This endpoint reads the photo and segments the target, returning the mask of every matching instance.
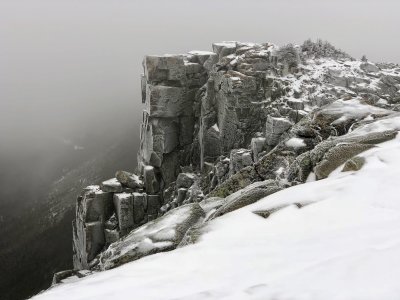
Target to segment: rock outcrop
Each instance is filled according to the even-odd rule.
[[[174,210],[173,210],[156,220],[149,222],[145,225],[133,231],[119,241],[112,244],[105,252],[101,254],[100,261],[100,265],[101,269],[108,269],[116,267],[127,262],[135,260],[147,255],[170,250],[175,249],[181,241],[188,229],[197,223],[201,217],[206,215],[198,203],[184,205]]]
[[[344,170],[358,170],[364,163],[355,156],[377,144],[396,137],[396,130],[375,133],[361,130],[378,119],[397,116],[400,84],[400,67],[357,61],[330,45],[306,41],[304,45],[279,47],[272,44],[257,44],[233,42],[214,43],[212,52],[194,51],[181,55],[146,56],[143,62],[144,72],[142,79],[142,100],[145,105],[142,121],[137,173],[118,171],[114,178],[95,186],[87,187],[78,198],[74,228],[74,266],[76,270],[89,269],[93,270],[108,269],[153,253],[170,250],[198,239],[206,222],[240,208],[287,187],[304,182],[312,175],[318,180],[327,177],[332,171],[345,164]]]

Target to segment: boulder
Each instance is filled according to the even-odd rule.
[[[320,133],[327,137],[331,134],[333,129],[335,131],[335,135],[343,135],[347,133],[350,128],[354,123],[363,119],[370,115],[374,115],[375,118],[381,118],[393,114],[393,111],[383,109],[360,102],[358,99],[346,100],[348,101],[338,100],[330,104],[317,109],[313,114],[313,123],[321,127]]]
[[[265,180],[267,181],[257,182],[252,184],[232,194],[225,198],[224,204],[219,208],[216,211],[211,218],[215,218],[238,209],[256,202],[261,199],[265,197],[281,190],[282,189],[276,181],[272,180]]]
[[[195,175],[192,173],[180,173],[177,178],[176,182],[176,186],[178,189],[181,188],[190,188],[194,182],[195,178]]]
[[[195,203],[182,206],[170,211],[163,216],[156,220],[151,221],[133,231],[119,241],[110,245],[108,249],[100,255],[100,267],[104,270],[117,267],[125,263],[139,259],[145,256],[161,252],[175,249],[181,241],[188,229],[198,222],[204,216],[204,212],[201,208],[199,204]]]
[[[74,276],[76,271],[74,270],[66,270],[58,272],[53,275],[52,285],[58,284],[59,283],[63,280],[69,277]]]
[[[100,186],[101,190],[105,192],[109,192],[118,193],[122,192],[123,190],[122,184],[115,178],[113,178],[102,182]]]
[[[143,183],[139,178],[137,175],[130,173],[126,171],[117,171],[115,175],[116,179],[123,185],[130,188],[135,189],[139,189],[143,188]]]
[[[390,140],[396,137],[397,131],[390,130],[383,132],[374,132],[362,134],[357,134],[357,131],[352,132],[342,137],[339,137],[333,140],[326,141],[318,145],[311,153],[311,158],[315,166],[316,179],[322,179],[327,177],[334,170],[351,158],[365,151],[374,147],[374,145]]]
[[[217,209],[221,207],[225,202],[225,198],[217,197],[209,197],[199,202],[199,204],[206,214],[207,215],[213,212]]]
[[[236,51],[236,42],[222,42],[218,43],[213,43],[212,48],[213,48],[213,52],[217,54],[219,58],[220,59],[225,56],[232,54]]]
[[[254,162],[258,162],[259,158],[259,154],[263,151],[266,144],[266,139],[262,137],[255,137],[257,138],[252,138],[251,143],[251,149],[253,154],[253,158]]]
[[[91,274],[92,274],[92,272],[88,270],[65,270],[55,273],[53,276],[52,285],[59,284],[57,283],[62,283],[68,279],[76,279],[85,277]]]
[[[235,149],[230,152],[230,175],[236,174],[238,172],[245,167],[249,166],[253,164],[253,158],[252,160],[251,150],[245,149]]]
[[[279,141],[280,136],[292,126],[292,123],[288,120],[284,118],[280,117],[276,117],[268,116],[266,123],[266,130],[265,135],[266,139],[266,143],[271,146],[275,146]]]
[[[364,62],[360,64],[360,67],[364,72],[369,73],[375,73],[380,71],[379,66],[378,68],[375,64],[368,62]]]
[[[233,193],[245,187],[254,182],[262,180],[253,166],[249,166],[242,169],[237,173],[233,175],[226,180],[209,193],[208,197],[220,197],[224,198]]]

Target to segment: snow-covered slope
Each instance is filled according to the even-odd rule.
[[[400,176],[400,137],[360,154],[366,159],[366,164],[358,172],[341,172],[341,166],[326,179],[295,186],[269,196],[260,201],[209,222],[203,235],[198,243],[169,252],[149,256],[114,269],[59,285],[33,298],[37,300],[64,299],[191,299],[336,299],[400,299],[400,203],[398,183]],[[267,218],[260,217],[255,211],[275,211]]]

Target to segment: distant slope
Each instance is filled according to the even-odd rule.
[[[27,198],[23,201],[13,203],[12,198],[7,198],[7,202],[3,201],[3,211],[10,212],[0,229],[0,264],[1,268],[0,283],[0,298],[6,300],[23,299],[32,295],[49,286],[54,272],[72,267],[72,235],[71,222],[75,216],[74,207],[76,198],[80,190],[89,183],[96,183],[114,176],[116,169],[134,169],[136,165],[136,147],[134,138],[128,137],[120,139],[120,143],[110,146],[105,150],[81,163],[50,185],[43,184],[43,190],[51,191],[42,195],[40,190],[36,189],[31,198]],[[13,190],[11,186],[9,194],[15,197],[27,197],[26,193]]]

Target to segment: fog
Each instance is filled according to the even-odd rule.
[[[199,1],[185,0],[155,1],[115,0],[0,0],[0,136],[2,149],[25,151],[35,147],[45,147],[48,137],[66,138],[97,133],[103,138],[109,137],[129,124],[132,128],[140,122],[141,114],[139,83],[142,57],[146,54],[178,53],[196,49],[209,49],[212,41],[233,40],[262,42],[271,41],[280,44],[291,42],[299,43],[308,38],[323,38],[356,57],[366,54],[371,60],[400,61],[399,41],[397,37],[399,2],[387,0],[337,1],[309,0],[305,1],[283,0],[268,1],[254,0],[239,1],[233,0],[207,0]]]
[[[111,144],[127,138],[132,140],[131,149],[133,165],[138,144],[142,105],[140,99],[140,75],[142,71],[142,57],[147,54],[180,53],[195,49],[210,50],[213,41],[232,40],[263,42],[269,41],[278,44],[301,43],[307,38],[327,40],[355,57],[365,54],[370,60],[400,62],[399,41],[397,37],[399,2],[388,0],[329,1],[317,0],[245,0],[205,0],[201,1],[185,0],[149,0],[145,1],[129,0],[0,0],[0,187],[6,185],[11,192],[20,182],[21,172],[27,172],[25,182],[37,185],[30,175],[51,182],[69,162],[70,158],[56,165],[65,155],[74,156],[74,163],[78,164]],[[60,148],[60,143],[70,147],[91,147],[92,151],[79,161],[80,154],[72,154]],[[0,194],[0,205],[4,197]]]
[[[73,204],[76,196],[73,188],[79,188],[72,170],[91,178],[110,178],[115,172],[114,168],[132,169],[135,163],[143,105],[141,104],[140,80],[142,57],[147,54],[180,53],[192,50],[211,50],[211,42],[233,40],[260,42],[272,42],[277,44],[300,43],[309,38],[326,40],[357,58],[365,54],[370,60],[400,62],[400,42],[398,37],[400,1],[393,0],[170,0],[0,0],[0,242],[0,263],[5,273],[14,275],[0,277],[0,293],[4,299],[23,299],[48,286],[53,272],[71,267],[71,223],[74,208],[70,208],[58,226],[49,226],[43,233],[38,225],[48,214],[46,209],[28,209],[28,204],[35,208],[47,201],[52,183],[62,178],[70,178],[58,192],[59,198]],[[96,169],[90,163],[96,155],[107,161],[108,165]],[[110,145],[115,146],[112,151],[108,151]]]

